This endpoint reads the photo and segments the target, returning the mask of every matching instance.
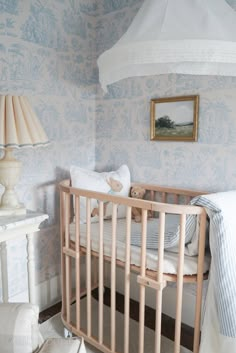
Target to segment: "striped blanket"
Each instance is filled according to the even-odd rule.
[[[178,252],[178,248],[180,232],[180,219],[179,215],[171,214],[166,214],[165,229],[164,248],[169,250],[173,250],[174,252]],[[147,232],[146,249],[158,249],[159,243],[159,218],[153,218],[147,222]],[[196,216],[187,215],[186,225],[185,242],[188,245],[194,243],[195,236],[198,236],[197,220]],[[140,247],[142,243],[142,232],[141,223],[135,223],[133,220],[132,224],[131,235],[131,245],[139,246]],[[196,243],[196,249],[192,250],[192,254],[189,253],[189,255],[196,255],[198,250]]]
[[[190,203],[205,207],[207,213],[210,219],[209,240],[212,259],[210,272],[209,285],[206,301],[202,332],[201,353],[236,353],[236,212],[235,208],[236,204],[236,191],[230,191],[195,197]]]

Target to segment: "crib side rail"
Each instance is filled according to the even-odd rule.
[[[144,210],[148,210],[153,211],[170,213],[177,214],[201,214],[201,207],[197,206],[183,204],[183,205],[175,203],[171,204],[170,202],[166,203],[169,193],[168,189],[165,193],[165,201],[163,202],[149,200],[143,199],[138,199],[127,197],[115,195],[106,194],[106,193],[97,192],[90,190],[75,188],[68,186],[60,185],[60,189],[66,193],[72,196],[83,197],[90,199],[95,199],[101,201],[110,202],[116,204],[121,204],[127,206],[140,208]],[[169,194],[171,195],[181,196],[184,194],[179,194],[179,191],[177,190],[173,192],[174,189],[170,189],[173,191]],[[186,196],[191,197],[187,192]],[[199,195],[199,193],[196,194]]]

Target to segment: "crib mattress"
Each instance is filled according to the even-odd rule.
[[[126,228],[126,219],[117,219],[116,259],[125,262],[125,250]],[[169,249],[164,251],[164,273],[171,274],[177,274],[178,258],[178,253],[171,251]],[[104,226],[103,241],[104,245],[103,250],[105,255],[111,257],[112,233],[112,222],[109,220],[104,220]],[[198,257],[185,255],[184,266],[184,275],[192,275],[197,273],[197,265]],[[157,270],[158,253],[158,249],[146,249],[146,268],[152,270]],[[91,223],[91,250],[98,252],[99,248],[99,223]],[[133,265],[140,266],[140,260],[141,248],[138,246],[131,245],[131,264]],[[87,228],[86,224],[80,224],[80,245],[86,247],[86,232]],[[141,231],[141,223],[137,223],[132,220],[131,227],[131,237]],[[204,261],[204,272],[208,272],[210,265],[210,255],[206,255]],[[71,240],[75,241],[75,223],[71,223],[70,228],[70,234]],[[153,229],[153,223],[151,219],[148,223],[147,232]]]

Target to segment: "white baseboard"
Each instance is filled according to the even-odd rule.
[[[35,290],[36,294],[36,300],[35,305],[36,303],[39,307],[40,312],[41,311],[61,301],[61,275],[60,277],[59,275],[52,278],[37,285]],[[28,292],[26,291],[18,294],[14,296],[9,298],[10,303],[11,302],[28,302]]]

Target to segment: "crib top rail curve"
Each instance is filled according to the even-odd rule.
[[[190,200],[194,197],[202,194],[206,194],[206,192],[195,191],[182,189],[177,189],[173,188],[163,187],[151,184],[136,183],[132,183],[132,185],[138,185],[144,187],[147,191],[148,195],[150,199],[137,199],[129,197],[115,195],[111,195],[106,193],[76,188],[70,186],[70,180],[66,180],[59,183],[59,187],[60,191],[75,197],[84,197],[90,199],[96,199],[99,201],[111,202],[115,204],[121,204],[132,207],[138,207],[148,211],[160,212],[178,214],[195,215],[199,215],[205,212],[204,208],[199,206],[195,206],[188,204]],[[183,204],[180,204],[179,201],[182,196]],[[158,193],[161,194],[159,198],[155,195]]]

